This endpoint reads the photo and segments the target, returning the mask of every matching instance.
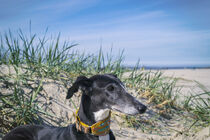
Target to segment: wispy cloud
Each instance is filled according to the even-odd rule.
[[[38,11],[42,10],[40,11],[49,11],[53,13],[60,14],[60,13],[64,14],[64,12],[68,12],[68,14],[72,12],[77,12],[81,10],[82,9],[84,9],[92,6],[98,3],[100,1],[94,0],[84,0],[86,1],[82,0],[62,0],[58,1],[48,1],[43,3],[45,4],[37,6],[34,10]]]

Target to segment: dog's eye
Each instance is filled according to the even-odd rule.
[[[107,90],[112,92],[113,90],[114,92],[115,88],[113,85],[111,85],[107,87]]]

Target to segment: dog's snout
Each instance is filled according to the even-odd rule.
[[[138,107],[138,110],[140,114],[144,113],[146,111],[147,107],[144,105],[142,105]]]

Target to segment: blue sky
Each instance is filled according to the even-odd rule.
[[[16,30],[20,28],[27,32],[29,28],[29,22],[31,19],[32,25],[32,30],[34,33],[43,34],[46,28],[50,28],[48,34],[56,34],[61,33],[61,40],[68,40],[80,44],[75,48],[81,52],[98,53],[100,46],[102,46],[104,52],[109,52],[111,47],[113,50],[113,55],[117,55],[120,50],[124,50],[125,62],[126,65],[134,65],[139,58],[142,65],[148,65],[164,66],[181,65],[189,65],[193,66],[198,65],[210,65],[210,0],[56,0],[0,0],[0,32],[2,33],[9,30]]]

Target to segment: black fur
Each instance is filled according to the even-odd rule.
[[[75,82],[76,83],[73,83],[72,87],[69,88],[66,98],[67,99],[71,98],[75,92],[76,92],[80,89],[78,88],[81,87],[81,90],[86,93],[88,91],[89,91],[90,86],[91,88],[92,83],[93,82],[86,77],[84,76],[79,76]]]

